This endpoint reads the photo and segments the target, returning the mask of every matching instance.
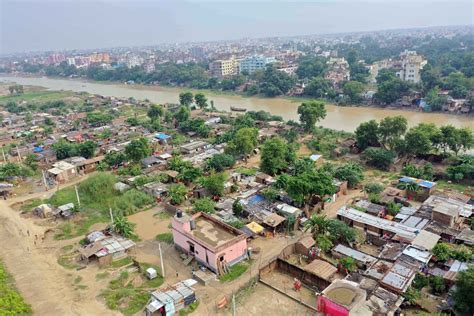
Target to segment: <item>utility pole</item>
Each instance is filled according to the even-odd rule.
[[[4,162],[6,163],[6,156],[5,155],[4,148],[2,145],[2,153]]]
[[[17,151],[19,162],[20,164],[22,160],[22,159],[20,151],[18,145],[16,145]]]
[[[42,172],[43,183],[44,183],[46,190],[48,190],[48,187],[46,179],[44,170],[41,170]]]
[[[109,210],[111,220],[112,228],[114,226],[114,222],[112,210],[110,207]]]
[[[76,196],[77,198],[78,205],[79,207],[81,206],[78,190],[77,185],[74,185],[75,189]]]
[[[161,246],[161,241],[159,244],[159,251],[161,266],[161,270],[162,276],[164,279],[165,275],[164,267],[163,258]]]
[[[236,311],[235,300],[235,296],[233,292],[232,297],[232,315],[235,316],[236,316]]]

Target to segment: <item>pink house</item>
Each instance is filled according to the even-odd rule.
[[[365,290],[361,289],[357,283],[345,280],[334,280],[317,298],[317,307],[319,312],[329,316],[339,316],[362,315],[367,315],[368,311],[364,308],[366,301],[366,294]]]
[[[211,216],[204,213],[198,213],[190,216],[179,210],[172,220],[172,228],[174,244],[176,248],[186,253],[194,256],[197,261],[204,265],[217,274],[221,274],[224,265],[231,266],[247,258],[248,257],[246,235],[239,230]]]

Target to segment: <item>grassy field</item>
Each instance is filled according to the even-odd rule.
[[[65,222],[58,227],[59,231],[54,237],[59,240],[68,239],[83,235],[88,232],[91,226],[96,223],[105,223],[110,221],[109,212],[109,208],[113,209],[114,214],[130,215],[143,210],[150,205],[154,203],[154,199],[150,196],[144,193],[134,189],[121,193],[113,188],[117,180],[114,175],[107,173],[100,173],[93,176],[79,184],[78,188],[81,204],[74,219]],[[58,191],[49,199],[42,202],[50,204],[56,207],[62,205],[69,203],[73,203],[78,206],[77,200],[74,187],[69,187]]]
[[[150,297],[150,291],[159,288],[163,283],[164,279],[160,276],[152,280],[148,280],[142,273],[141,277],[143,282],[139,285],[134,285],[137,277],[136,273],[130,274],[126,271],[123,271],[117,279],[111,280],[106,290],[102,292],[101,296],[105,299],[106,304],[109,309],[118,311],[125,315],[133,315],[144,309]],[[141,264],[142,268],[141,270],[145,271],[147,267],[151,267],[153,265]]]
[[[15,288],[14,281],[10,274],[6,270],[1,261],[0,262],[0,315],[31,315],[32,311],[31,306],[25,302],[23,298]]]
[[[218,279],[222,282],[228,282],[232,281],[236,279],[246,272],[250,265],[250,261],[246,261],[235,264],[231,267],[230,268],[230,272],[222,276]]]
[[[39,103],[52,101],[61,100],[67,97],[70,97],[74,95],[74,92],[70,91],[54,91],[44,90],[42,91],[37,91],[25,92],[24,94],[16,95],[10,95],[0,96],[0,104],[4,104],[12,101],[17,102],[24,101],[31,102],[35,102]]]
[[[157,235],[156,238],[157,241],[166,242],[164,243],[172,244],[173,242],[173,237],[172,233],[162,233]]]

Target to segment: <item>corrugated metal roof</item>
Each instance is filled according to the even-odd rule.
[[[341,244],[339,244],[332,250],[346,256],[352,257],[354,259],[361,262],[367,263],[371,263],[377,260],[376,258],[359,251],[356,250],[345,246]]]
[[[419,261],[423,263],[428,263],[432,256],[432,255],[429,251],[423,250],[418,249],[412,246],[408,246],[403,252],[403,254],[404,254]]]
[[[338,210],[337,214],[346,218],[385,230],[399,235],[405,238],[410,240],[414,239],[419,231],[418,229],[399,223],[387,220],[361,212],[349,207],[344,206]]]

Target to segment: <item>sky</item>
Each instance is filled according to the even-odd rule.
[[[153,45],[163,43],[190,42],[281,36],[304,35],[436,26],[445,25],[473,25],[474,15],[473,1],[469,0],[301,0],[198,0],[53,0],[0,0],[0,53],[57,50],[106,48],[112,47]]]

